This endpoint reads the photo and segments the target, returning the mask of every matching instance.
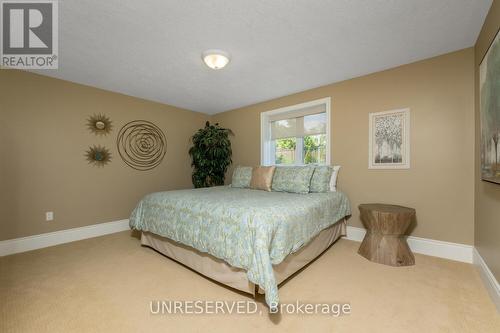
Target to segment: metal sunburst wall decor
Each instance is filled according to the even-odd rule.
[[[161,163],[166,153],[166,139],[164,134],[160,128],[148,121],[140,120],[136,120],[128,123],[123,126],[119,132],[117,139],[117,148],[120,156],[126,164],[135,169],[141,171],[151,170]]]
[[[89,163],[99,167],[102,167],[111,161],[111,154],[107,148],[100,146],[95,146],[95,145],[91,147],[84,153],[86,158]]]
[[[112,129],[112,121],[106,116],[102,114],[94,114],[87,119],[87,126],[89,130],[93,133],[97,135],[106,135],[110,133]]]

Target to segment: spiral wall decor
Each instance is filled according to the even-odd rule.
[[[159,127],[150,122],[142,120],[135,120],[124,125],[118,133],[117,142],[117,148],[120,156],[127,165],[137,170],[144,171],[153,169],[161,163],[166,153],[166,139],[164,134]]]

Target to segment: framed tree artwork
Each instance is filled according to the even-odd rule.
[[[479,67],[480,110],[481,128],[481,176],[482,180],[494,183],[500,184],[500,40],[500,32],[497,33]]]
[[[369,114],[369,169],[406,169],[410,168],[410,109],[403,109],[379,112]]]

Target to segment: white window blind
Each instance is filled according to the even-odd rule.
[[[271,125],[271,139],[274,140],[283,138],[300,137],[311,135],[326,134],[326,112],[324,106],[317,106],[317,107],[296,111],[292,113],[282,114],[270,117]]]

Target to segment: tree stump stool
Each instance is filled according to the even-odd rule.
[[[416,213],[415,209],[395,205],[375,204],[359,204],[360,217],[367,231],[362,243],[359,248],[358,253],[370,261],[392,266],[407,266],[414,265],[415,261],[414,257],[404,237],[406,231],[410,225]]]

